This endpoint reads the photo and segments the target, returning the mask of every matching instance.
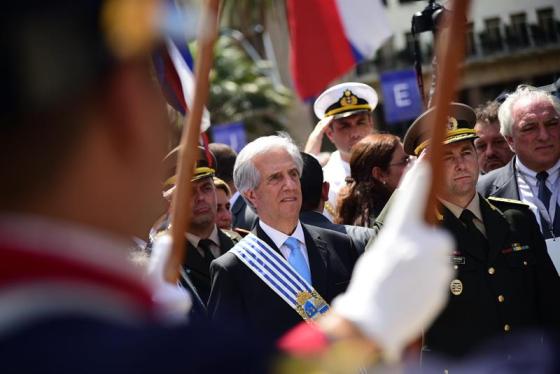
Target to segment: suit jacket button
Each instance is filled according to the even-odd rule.
[[[510,325],[509,324],[505,324],[504,326],[504,330],[505,332],[509,332],[511,329]]]
[[[488,272],[490,275],[494,275],[495,273],[495,268],[491,267],[489,269],[488,267]]]
[[[498,301],[501,303],[504,302],[505,299],[503,295],[499,295],[498,297]]]

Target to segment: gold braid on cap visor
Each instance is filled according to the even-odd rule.
[[[199,167],[194,169],[193,177],[195,177],[198,175],[209,174],[215,174],[215,169],[207,167]],[[178,176],[174,175],[170,177],[164,182],[164,187],[169,186],[175,185],[176,183],[177,177]]]
[[[348,105],[330,110],[330,111],[326,112],[324,116],[326,117],[338,114],[344,112],[362,109],[371,111],[372,109],[371,105],[367,104],[358,104],[354,105]]]
[[[449,131],[447,133],[446,138],[444,142],[445,145],[448,140],[452,140],[451,138],[462,135],[476,135],[476,133],[474,129],[468,128],[462,128],[464,129],[460,129]],[[417,157],[429,144],[431,139],[427,139],[414,149],[414,153]]]

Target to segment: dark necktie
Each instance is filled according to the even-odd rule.
[[[202,258],[204,263],[205,264],[207,269],[209,270],[211,261],[215,259],[210,249],[210,247],[213,242],[209,239],[201,239],[198,244],[198,248],[202,250],[203,254]]]
[[[470,238],[471,238],[473,243],[476,247],[475,249],[484,257],[487,255],[488,249],[488,242],[486,238],[474,223],[475,216],[470,210],[464,209],[459,218],[465,225]]]
[[[551,192],[546,185],[546,181],[549,175],[546,171],[542,171],[536,174],[537,182],[538,196],[547,211],[549,211],[550,202],[551,196]],[[550,222],[546,220],[542,213],[539,211],[540,218],[541,222],[541,229],[545,238],[547,239],[553,236],[552,230],[557,234],[558,234],[560,230],[559,230],[560,219],[558,219],[558,214],[555,213],[554,222]],[[550,227],[552,223],[553,227]]]

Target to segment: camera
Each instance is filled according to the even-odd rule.
[[[429,4],[421,11],[414,14],[412,18],[412,33],[417,34],[428,31],[436,31],[438,27],[444,13],[448,13],[451,12],[440,4],[436,3],[435,0],[429,0]]]

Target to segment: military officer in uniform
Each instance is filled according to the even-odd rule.
[[[186,246],[187,252],[183,269],[188,275],[203,303],[206,304],[210,291],[210,262],[228,251],[237,241],[241,239],[240,235],[233,231],[218,228],[216,224],[217,204],[216,189],[213,179],[217,164],[216,159],[211,151],[200,147],[194,171],[191,181],[193,185],[192,208],[192,217],[189,229],[186,234],[187,238]],[[176,164],[176,159],[179,147],[176,147],[163,162]],[[187,281],[183,277],[183,284]]]
[[[329,196],[325,206],[324,214],[332,220],[336,208],[338,191],[345,185],[345,178],[350,175],[350,167],[349,163],[352,146],[369,134],[373,133],[374,129],[372,113],[379,101],[375,90],[366,84],[354,82],[347,82],[333,86],[322,93],[314,103],[314,114],[321,120],[309,137],[304,152],[314,155],[319,153],[324,133],[338,150],[332,153],[328,162],[323,169],[325,181],[330,184]]]
[[[507,339],[510,334],[532,327],[557,328],[560,324],[560,280],[547,253],[544,241],[534,216],[526,205],[518,201],[492,198],[486,199],[476,193],[476,185],[479,174],[476,151],[473,144],[476,134],[473,128],[476,121],[475,113],[468,105],[452,103],[443,152],[444,185],[438,198],[441,204],[437,217],[443,227],[449,230],[456,240],[456,250],[448,261],[458,271],[456,276],[449,284],[449,303],[433,324],[425,333],[423,355],[430,358],[430,351],[455,357],[462,356],[489,338],[499,336]],[[433,107],[416,119],[407,132],[404,139],[404,148],[409,155],[419,156],[429,145],[429,128],[432,124],[434,112]]]

